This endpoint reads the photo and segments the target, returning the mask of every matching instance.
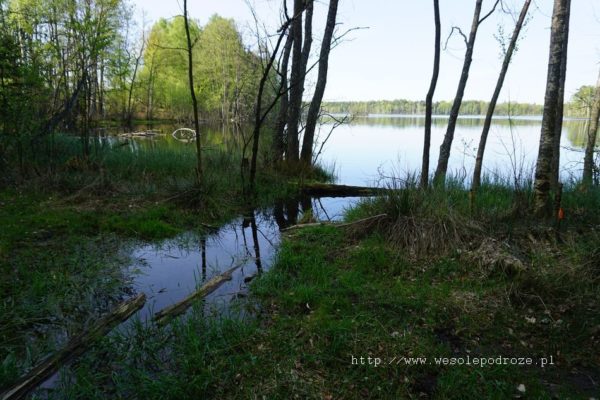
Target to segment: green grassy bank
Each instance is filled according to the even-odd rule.
[[[526,216],[528,192],[516,196],[510,188],[486,185],[473,202],[464,190],[450,186],[443,192],[406,189],[365,203],[347,213],[350,221],[382,213],[388,216],[374,224],[356,224],[343,228],[328,226],[295,230],[286,235],[273,268],[253,284],[251,300],[242,304],[253,309],[252,316],[242,320],[225,316],[206,318],[199,306],[184,321],[178,320],[165,329],[138,325],[132,333],[109,336],[73,366],[74,376],[52,398],[236,398],[395,399],[406,398],[467,399],[491,398],[588,399],[598,394],[600,333],[599,241],[595,211],[600,198],[597,191],[583,192],[576,187],[565,188],[564,205],[567,215],[558,236],[550,224],[542,224]]]

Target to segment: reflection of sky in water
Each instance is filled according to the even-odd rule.
[[[171,304],[182,300],[211,278],[237,265],[242,266],[234,272],[232,281],[227,282],[207,297],[215,301],[229,293],[234,294],[245,288],[244,278],[257,274],[255,258],[254,241],[251,226],[242,227],[243,218],[239,218],[220,229],[217,233],[206,235],[204,247],[202,244],[202,236],[189,232],[174,239],[157,244],[149,244],[136,249],[131,256],[138,261],[136,267],[137,271],[134,281],[134,286],[137,291],[146,293],[147,301],[141,313],[143,319]],[[279,240],[278,230],[270,219],[259,216],[256,219],[258,244],[262,263],[268,264],[272,257],[275,246]],[[203,264],[203,247],[206,259]]]
[[[265,270],[270,267],[280,236],[278,226],[272,210],[255,213],[256,231],[253,231],[251,219],[238,218],[223,227],[217,232],[204,237],[192,232],[185,233],[175,238],[157,243],[143,245],[133,250],[132,257],[136,262],[131,268],[134,278],[134,287],[137,292],[144,292],[147,296],[147,301],[144,307],[138,314],[142,320],[149,320],[154,313],[187,297],[205,282],[215,276],[235,266],[241,265],[233,274],[233,279],[225,283],[206,298],[207,307],[225,309],[238,293],[247,291],[248,279],[260,273],[256,262],[255,237],[258,244],[261,269]],[[312,200],[313,217],[319,220],[338,220],[342,218],[344,210],[356,202],[358,198],[324,198]],[[292,202],[297,208],[297,218],[301,218],[302,206],[297,202]],[[290,215],[286,207],[283,211],[286,218]],[[205,256],[203,264],[203,247]],[[289,224],[295,222],[288,220]]]
[[[424,119],[416,117],[397,117],[383,117],[357,118],[350,124],[338,127],[331,136],[325,146],[321,159],[324,165],[335,165],[340,183],[352,185],[370,185],[377,182],[380,176],[380,172],[387,176],[405,177],[407,172],[420,171],[423,147]],[[537,157],[541,127],[540,118],[518,118],[512,121],[512,128],[507,119],[497,118],[493,120],[486,147],[484,162],[484,174],[499,171],[506,177],[512,177],[513,165],[517,165],[518,170],[522,164],[524,171],[533,171]],[[467,179],[471,178],[483,122],[483,118],[463,118],[458,121],[449,162],[449,170],[468,175]],[[576,178],[581,174],[580,170],[583,153],[567,148],[574,147],[573,141],[585,125],[584,121],[565,121],[561,143],[561,166],[563,179],[569,178],[573,173]],[[430,159],[430,174],[434,171],[437,164],[439,149],[445,133],[447,116],[433,119]],[[322,127],[323,134],[329,132],[330,126]]]

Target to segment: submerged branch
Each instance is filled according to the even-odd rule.
[[[233,272],[245,264],[247,260],[243,259],[240,263],[221,274],[212,278],[189,296],[177,303],[165,308],[154,315],[154,321],[159,325],[164,325],[176,317],[184,313],[192,304],[194,300],[203,298],[216,290],[226,282],[231,280]]]

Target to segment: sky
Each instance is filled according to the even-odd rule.
[[[338,19],[338,32],[342,33],[349,29],[357,28],[344,37],[344,41],[332,51],[325,100],[335,101],[398,99],[423,100],[429,86],[432,70],[434,36],[433,13],[433,2],[429,0],[340,0]],[[547,71],[552,5],[552,0],[533,0],[530,10],[530,20],[522,33],[517,52],[513,57],[501,96],[500,101],[543,103]],[[581,85],[595,85],[600,67],[600,0],[572,0],[568,61],[565,95],[569,99]],[[491,97],[502,61],[501,49],[496,37],[501,25],[508,40],[514,26],[513,16],[497,12],[480,25],[464,100],[487,100]],[[279,24],[280,0],[188,0],[189,15],[203,24],[214,14],[234,19],[251,44],[253,21],[248,4],[253,4],[262,23],[274,30]],[[450,100],[454,98],[462,66],[465,48],[462,38],[453,35],[441,57],[441,69],[434,100]],[[440,0],[443,45],[453,25],[458,27],[468,34],[476,0]],[[136,18],[141,21],[143,9],[147,26],[158,19],[182,14],[182,0],[133,0]],[[318,54],[328,1],[316,0],[315,11],[313,53]],[[517,16],[523,0],[504,0]],[[494,0],[484,0],[482,15],[492,8]],[[309,77],[309,82],[314,82],[314,77]]]

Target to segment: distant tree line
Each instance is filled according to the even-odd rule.
[[[372,114],[392,114],[425,115],[426,101],[415,101],[403,99],[393,100],[353,101],[336,102],[332,101],[322,103],[327,112],[337,114],[367,115]],[[494,114],[502,116],[523,116],[542,115],[543,109],[543,104],[518,103],[504,102],[496,105]],[[565,115],[573,117],[586,117],[586,101],[589,102],[594,90],[593,86],[585,86],[574,95],[572,101],[565,105]],[[461,103],[460,111],[461,115],[485,115],[489,105],[488,101],[466,100]],[[438,101],[433,103],[433,115],[450,115],[452,101]],[[583,91],[584,99],[576,97]]]

